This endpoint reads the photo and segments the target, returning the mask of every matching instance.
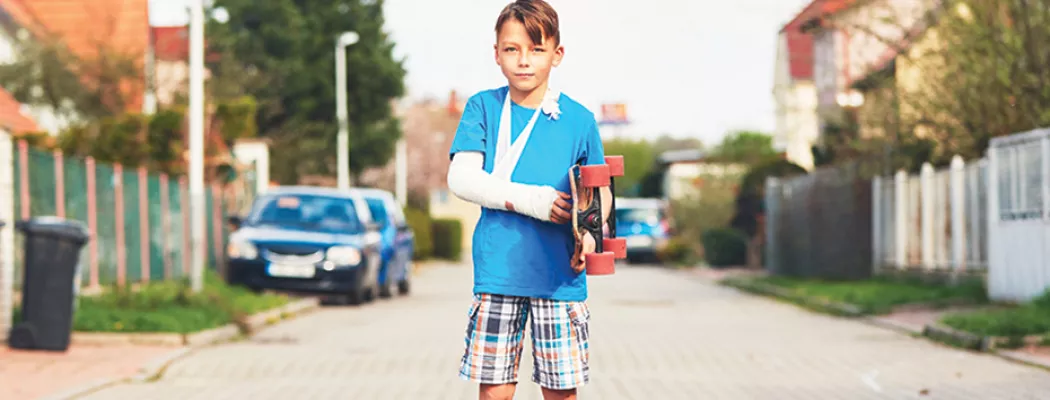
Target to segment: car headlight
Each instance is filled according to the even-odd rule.
[[[249,260],[258,258],[258,250],[256,246],[245,240],[231,240],[227,246],[227,255],[232,259],[247,259]]]
[[[356,248],[348,246],[335,246],[328,249],[326,256],[327,260],[339,265],[357,265],[361,260],[361,252]]]

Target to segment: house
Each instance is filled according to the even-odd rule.
[[[450,193],[446,183],[449,164],[449,151],[467,99],[452,90],[445,102],[434,99],[403,100],[394,104],[395,114],[401,121],[407,164],[407,189],[410,198],[414,197],[426,202],[432,218],[446,218],[460,220],[463,226],[463,241],[464,251],[469,252],[475,223],[480,216],[480,206],[462,200]],[[395,161],[391,160],[387,165],[365,171],[361,177],[361,185],[395,191]]]
[[[115,56],[132,60],[135,65],[137,75],[145,77],[149,44],[148,0],[102,0],[80,1],[58,0],[0,0],[0,64],[18,61],[20,44],[24,41],[59,42],[74,55],[89,63],[97,65],[107,58]],[[41,106],[18,106],[20,111],[15,119],[27,118],[35,122],[36,129],[55,134],[70,124],[75,117],[62,116],[54,110]],[[141,112],[146,104],[146,90],[145,79],[127,79],[119,83],[127,111]],[[24,128],[30,126],[23,122],[4,120],[3,125]],[[0,112],[0,117],[9,118],[10,113],[6,109]]]
[[[820,7],[824,0],[815,0],[808,5],[779,31],[775,64],[773,93],[776,110],[776,122],[774,134],[774,146],[785,153],[788,160],[808,170],[814,167],[812,148],[819,136],[819,128],[817,118],[817,97],[813,74],[813,38],[811,34],[802,31],[801,25],[820,12]]]
[[[898,57],[910,46],[911,41],[925,30],[925,16],[935,5],[934,0],[900,0],[877,2],[863,2],[852,0],[820,0],[818,11],[802,23],[801,31],[813,35],[813,72],[817,98],[818,124],[822,133],[832,125],[844,126],[856,123],[860,137],[873,137],[886,135],[885,129],[895,123],[898,114],[894,101],[896,88],[895,77]]]
[[[698,198],[703,195],[706,182],[713,179],[721,180],[726,179],[737,182],[747,170],[747,165],[713,162],[707,160],[702,150],[684,149],[667,151],[659,155],[657,161],[664,169],[663,186],[664,199],[670,201],[681,200],[691,198]]]

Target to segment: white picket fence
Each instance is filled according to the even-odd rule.
[[[873,180],[873,261],[876,268],[916,268],[962,272],[978,271],[988,268],[987,185],[988,161],[984,159],[967,164],[957,155],[952,161],[950,168],[937,171],[928,163],[922,166],[920,173],[910,175],[900,170],[893,178],[877,177]]]

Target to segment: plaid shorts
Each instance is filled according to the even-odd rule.
[[[586,303],[485,294],[475,294],[470,308],[465,340],[465,347],[459,374],[462,379],[485,384],[497,384],[516,383],[523,349],[523,340],[527,322],[531,318],[533,356],[535,368],[532,380],[544,388],[556,390],[573,389],[589,382],[588,352],[589,342],[588,325],[590,314]]]

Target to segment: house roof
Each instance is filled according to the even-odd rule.
[[[166,27],[151,27],[151,38],[154,50],[155,57],[159,60],[174,61],[181,61],[188,60],[189,56],[189,37],[188,26],[170,26]]]
[[[782,27],[781,33],[785,35],[787,42],[789,70],[792,79],[805,80],[813,79],[813,39],[812,34],[802,31],[802,25],[811,18],[820,12],[820,6],[826,0],[814,0],[805,7],[789,22]]]
[[[38,37],[50,37],[60,41],[77,57],[88,58],[98,55],[100,47],[104,46],[109,50],[131,56],[141,62],[140,67],[144,68],[145,55],[149,45],[149,31],[148,0],[0,0],[0,8],[12,22],[28,30]],[[134,90],[128,105],[130,109],[140,109],[143,95],[140,90]]]
[[[0,128],[6,129],[10,133],[22,133],[40,131],[39,127],[32,118],[22,113],[22,104],[15,99],[8,91],[0,88]]]
[[[821,25],[823,20],[847,9],[854,4],[857,0],[816,0],[810,5],[815,7],[812,13],[806,16],[801,22],[801,30],[805,32]]]

